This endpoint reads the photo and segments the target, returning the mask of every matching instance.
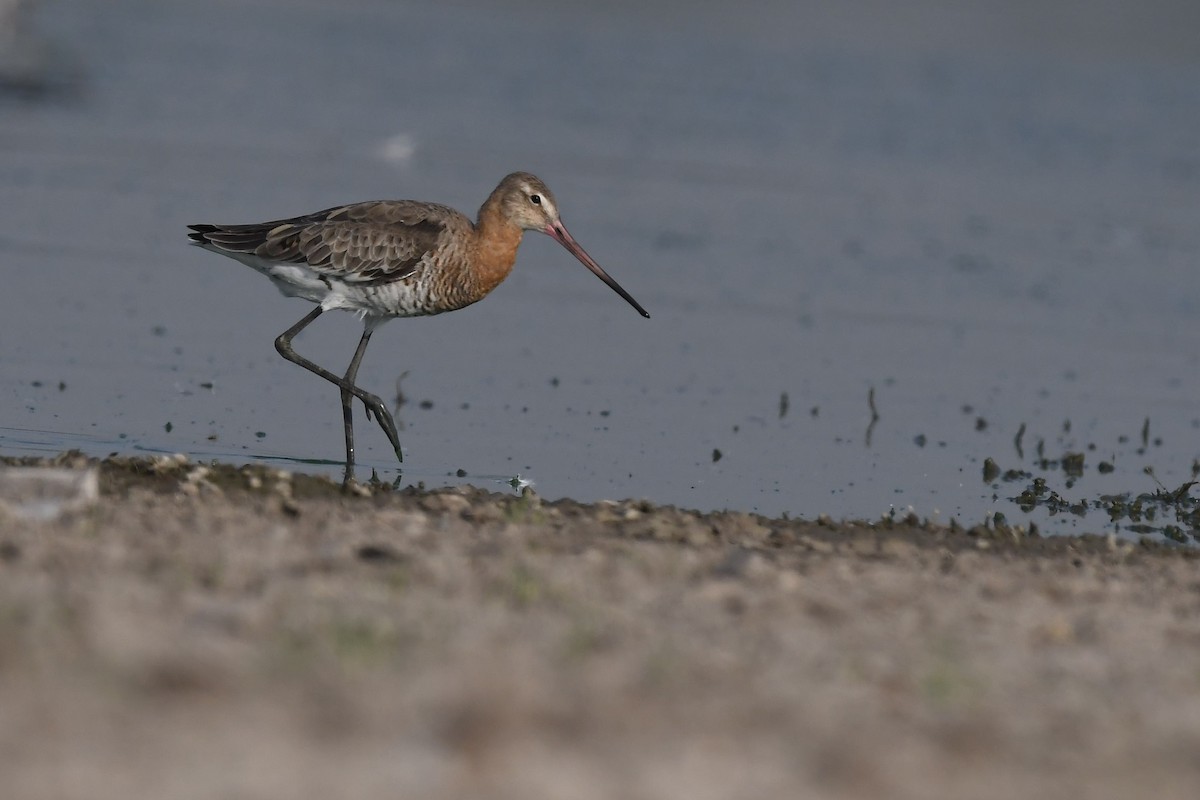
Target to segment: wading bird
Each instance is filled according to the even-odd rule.
[[[344,485],[352,483],[354,470],[353,397],[363,402],[368,420],[374,416],[402,462],[403,457],[393,418],[380,398],[355,385],[357,373],[373,331],[390,318],[433,315],[462,308],[481,300],[511,273],[524,231],[540,231],[556,240],[643,316],[650,315],[581,248],[562,223],[553,194],[542,180],[531,174],[518,171],[505,177],[482,205],[475,222],[447,205],[405,200],[358,202],[288,219],[241,225],[190,224],[189,241],[213,252],[236,259],[268,277],[284,295],[316,302],[316,307],[274,341],[279,355],[340,387],[347,453]],[[335,308],[353,312],[362,318],[365,328],[345,375],[340,377],[294,352],[292,339],[324,312]]]

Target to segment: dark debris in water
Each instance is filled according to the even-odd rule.
[[[1105,512],[1110,521],[1135,534],[1144,535],[1157,534],[1177,542],[1200,542],[1200,500],[1189,493],[1196,481],[1190,481],[1173,490],[1159,489],[1155,492],[1104,494],[1095,500],[1069,499],[1048,487],[1044,478],[1040,477],[1012,500],[1026,513],[1041,508],[1049,511],[1051,516],[1061,513],[1071,513],[1079,517],[1086,517],[1088,511]]]
[[[1198,481],[1188,481],[1174,489],[1160,488],[1153,492],[1106,494],[1092,500],[1069,497],[1049,487],[1047,479],[1039,476],[1033,478],[1023,491],[1010,499],[1025,513],[1044,508],[1051,516],[1068,513],[1083,518],[1091,511],[1105,513],[1109,522],[1126,531],[1141,535],[1160,535],[1175,542],[1186,543],[1200,542],[1200,498],[1193,496],[1191,491]]]
[[[1085,517],[1088,509],[1086,500],[1073,501],[1048,488],[1046,479],[1040,477],[1034,479],[1030,485],[1017,496],[1011,499],[1016,502],[1021,510],[1028,513],[1037,508],[1044,508],[1053,516],[1063,513],[1070,513],[1076,516]]]
[[[989,484],[994,482],[999,476],[1001,472],[1000,468],[992,458],[989,457],[985,459],[983,470],[983,478],[984,482]]]
[[[1200,498],[1192,496],[1191,491],[1197,482],[1189,481],[1172,490],[1161,488],[1152,493],[1105,495],[1095,502],[1096,508],[1104,510],[1114,523],[1126,523],[1127,529],[1140,534],[1156,533],[1178,542],[1200,541]]]
[[[1200,543],[1200,498],[1193,496],[1193,489],[1200,481],[1200,458],[1193,463],[1192,479],[1171,490],[1159,482],[1151,467],[1144,470],[1159,486],[1154,492],[1104,494],[1094,498],[1071,497],[1068,493],[1085,474],[1089,465],[1084,452],[1067,451],[1057,458],[1046,457],[1044,440],[1039,440],[1032,471],[1013,469],[1005,470],[991,457],[985,459],[982,474],[984,483],[989,485],[1025,483],[1024,488],[1009,499],[1026,515],[1041,508],[1051,516],[1070,514],[1084,519],[1091,512],[1105,515],[1108,523],[1119,530],[1144,536],[1153,534],[1179,543]],[[1115,471],[1114,459],[1097,461],[1094,468],[1099,475],[1109,475]],[[1143,442],[1149,435],[1149,419],[1142,426]],[[1061,488],[1052,488],[1056,478],[1062,481]],[[1025,430],[1023,425],[1017,437],[1018,444]]]
[[[1085,457],[1083,453],[1070,452],[1063,455],[1060,461],[1061,467],[1065,474],[1072,478],[1083,477],[1085,462]],[[1053,469],[1053,464],[1045,464],[1042,469]]]

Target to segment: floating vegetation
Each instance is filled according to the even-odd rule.
[[[1198,481],[1189,481],[1172,490],[1161,487],[1153,493],[1106,495],[1094,503],[1096,507],[1105,510],[1113,523],[1127,522],[1126,528],[1139,534],[1157,533],[1179,542],[1200,541],[1200,498],[1191,496],[1191,490]]]
[[[1018,504],[1022,511],[1029,513],[1038,508],[1045,508],[1052,516],[1062,513],[1070,513],[1080,517],[1086,516],[1088,505],[1086,501],[1072,501],[1062,496],[1056,491],[1049,489],[1045,478],[1038,477],[1022,492],[1017,496],[1011,499]]]
[[[991,457],[985,458],[983,470],[983,479],[985,483],[993,483],[999,477],[1001,472],[1000,468]]]
[[[1032,471],[1012,469],[1005,470],[996,459],[989,457],[984,460],[982,475],[984,483],[995,486],[999,483],[1025,485],[1018,493],[1008,498],[1027,514],[1042,509],[1050,515],[1071,514],[1081,518],[1101,512],[1111,526],[1128,534],[1161,536],[1179,543],[1200,543],[1200,489],[1200,459],[1193,459],[1190,479],[1171,489],[1159,481],[1152,466],[1143,470],[1158,486],[1153,492],[1129,492],[1104,494],[1090,498],[1071,497],[1068,493],[1085,474],[1089,466],[1085,452],[1069,448],[1057,457],[1048,456],[1045,440],[1038,438]],[[1095,473],[1104,477],[1116,471],[1116,454],[1092,463]],[[1143,446],[1152,441],[1148,417],[1141,426],[1140,436]],[[1014,441],[1019,453],[1026,429],[1022,424]],[[1094,452],[1098,449],[1094,443],[1084,449]],[[1121,436],[1122,443],[1133,437]]]
[[[1026,514],[1043,507],[1052,516],[1062,513],[1070,513],[1080,517],[1086,516],[1089,510],[1100,511],[1106,514],[1110,522],[1132,533],[1142,535],[1157,534],[1178,542],[1200,542],[1200,498],[1192,496],[1191,490],[1199,481],[1188,481],[1174,489],[1160,488],[1153,492],[1106,494],[1093,501],[1070,499],[1049,488],[1046,478],[1037,476],[1021,493],[1011,498]]]
[[[1039,439],[1038,450],[1038,458],[1035,463],[1036,468],[1044,472],[1054,472],[1061,469],[1068,477],[1067,488],[1071,488],[1075,480],[1083,476],[1086,464],[1085,454],[1080,452],[1067,452],[1057,459],[1046,458],[1044,454],[1044,442]]]
[[[1069,476],[1073,478],[1082,477],[1084,471],[1085,461],[1085,457],[1083,453],[1065,453],[1060,462],[1064,472]]]

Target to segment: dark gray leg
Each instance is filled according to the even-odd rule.
[[[293,326],[280,335],[275,341],[276,350],[286,359],[338,386],[342,394],[347,447],[347,464],[346,483],[352,478],[353,460],[353,444],[352,417],[349,410],[349,396],[357,397],[364,403],[368,420],[373,415],[392,445],[399,460],[404,460],[394,421],[380,398],[357,387],[353,382],[370,338],[370,330],[365,331],[345,378],[339,377],[296,353],[292,346],[292,339],[324,312],[319,305]]]
[[[343,386],[341,390],[341,397],[345,430],[346,454],[346,476],[353,476],[354,458],[354,441],[352,407],[353,394]],[[354,385],[359,367],[363,357],[371,335],[371,329],[366,329],[363,334],[344,378],[345,382],[350,385]],[[367,415],[370,419],[370,406],[367,406]]]

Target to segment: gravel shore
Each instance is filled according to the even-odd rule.
[[[0,795],[13,798],[245,797],[608,798],[846,797],[937,798],[1200,797],[1200,552],[1101,538],[1030,538],[1010,530],[952,529],[907,521],[843,523],[775,520],[737,513],[703,515],[636,502],[587,504],[460,490],[341,493],[327,480],[257,468],[210,468],[170,458],[97,464],[99,496],[90,506],[45,521],[0,517]]]

